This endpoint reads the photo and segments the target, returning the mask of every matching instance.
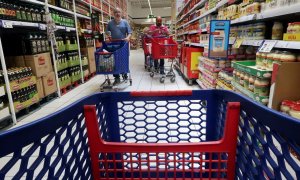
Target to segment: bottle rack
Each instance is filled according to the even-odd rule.
[[[87,57],[81,54],[81,48],[92,47],[96,47],[95,39],[92,39],[93,42],[89,39],[85,47],[80,47],[80,39],[86,35],[93,35],[93,30],[89,28],[82,29],[78,27],[78,22],[83,20],[91,23],[92,18],[91,17],[92,13],[98,13],[100,17],[99,19],[100,33],[104,33],[107,22],[112,19],[113,11],[115,7],[120,7],[123,11],[123,17],[128,19],[127,10],[127,1],[113,0],[108,1],[102,0],[71,0],[69,4],[64,7],[59,7],[52,4],[48,4],[48,0],[19,0],[21,1],[11,3],[23,3],[32,7],[44,10],[44,6],[48,6],[51,12],[55,11],[59,15],[70,18],[62,22],[56,22],[56,28],[55,35],[71,33],[75,36],[77,43],[71,45],[69,50],[78,54],[78,61],[71,63],[71,69],[74,76],[70,77],[70,81],[81,81],[82,84],[86,81],[85,77],[87,74],[88,62]],[[0,57],[4,81],[0,87],[0,122],[10,116],[15,125],[17,122],[16,110],[14,107],[14,103],[12,93],[8,76],[7,64],[5,59],[6,55],[3,49],[4,44],[3,44],[1,36],[5,36],[5,32],[16,31],[22,31],[23,28],[28,29],[31,31],[47,33],[47,25],[45,21],[25,21],[21,19],[14,19],[1,16],[0,19],[0,28],[3,30],[0,36]],[[60,98],[61,96],[61,85],[60,81],[67,76],[62,76],[64,75],[69,64],[64,61],[57,56],[54,46],[54,42],[50,41],[49,45],[51,54],[52,54],[51,61],[54,70],[56,83],[57,83],[57,93]],[[2,106],[2,99],[6,99],[8,102],[8,107]],[[57,21],[63,18],[57,17]],[[108,8],[104,11],[104,6]],[[61,65],[57,65],[60,61]],[[43,14],[44,12],[39,14]]]

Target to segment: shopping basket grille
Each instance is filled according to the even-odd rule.
[[[176,100],[164,101],[124,101],[118,103],[118,111],[121,142],[134,142],[138,143],[143,142],[151,143],[184,142],[200,142],[206,140],[206,101],[196,100]]]
[[[100,179],[105,179],[109,178],[113,179],[124,178],[132,178],[136,177],[143,178],[180,178],[195,179],[207,177],[222,178],[227,179],[227,153],[223,153],[183,152],[179,153],[177,152],[163,153],[159,152],[141,153],[137,152],[127,153],[120,153],[101,153],[99,157],[99,171]]]
[[[159,94],[148,94],[144,97],[132,96],[129,92],[115,93],[100,93],[86,97],[61,110],[30,124],[0,133],[0,179],[93,179],[110,177],[115,180],[115,171],[118,177],[127,177],[135,179],[150,179],[141,177],[149,177],[156,180],[158,175],[162,179],[176,179],[189,179],[204,179],[209,176],[210,172],[206,172],[211,163],[211,174],[217,169],[220,174],[216,173],[210,176],[225,178],[229,168],[229,156],[227,152],[213,151],[202,152],[198,149],[193,150],[188,146],[195,143],[189,143],[180,149],[173,147],[176,143],[180,146],[195,137],[179,139],[178,143],[172,138],[165,147],[161,147],[165,139],[161,138],[151,148],[146,145],[157,140],[145,134],[143,138],[136,138],[127,133],[135,132],[138,136],[139,130],[126,130],[126,126],[130,126],[131,122],[123,121],[120,117],[135,110],[131,109],[122,112],[126,105],[134,104],[135,109],[139,108],[143,105],[135,105],[134,102],[147,102],[144,107],[151,107],[152,102],[161,102],[170,104],[174,102],[188,101],[191,105],[198,100],[201,105],[200,110],[203,116],[201,128],[206,129],[205,134],[201,133],[197,137],[206,142],[218,140],[223,136],[227,106],[228,101],[237,101],[241,103],[241,107],[237,142],[235,179],[300,179],[300,163],[299,159],[300,151],[299,121],[271,110],[233,92],[214,90],[208,91],[193,91],[190,96],[159,96]],[[92,175],[90,155],[91,149],[88,145],[87,134],[83,105],[92,104],[96,105],[97,118],[98,124],[96,129],[102,139],[111,143],[117,143],[115,150],[105,149],[96,155],[96,165],[100,168],[96,177]],[[168,125],[160,124],[163,120],[158,117],[156,123],[148,122],[143,129],[153,131],[146,125],[155,124],[163,127]],[[140,145],[144,139],[144,147],[134,148],[130,147],[133,141]],[[134,125],[139,128],[139,120],[133,120]],[[120,141],[127,142],[125,147],[118,145]],[[158,103],[156,109],[161,108],[163,103]],[[159,130],[159,134],[164,135],[165,130]],[[172,107],[167,111],[173,111]],[[157,148],[165,148],[163,151]],[[221,164],[218,169],[219,160]],[[121,127],[123,122],[125,127]],[[173,117],[169,116],[166,120]],[[141,167],[141,171],[137,171]]]

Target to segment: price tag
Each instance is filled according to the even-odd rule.
[[[258,41],[254,41],[253,46],[261,46],[261,45],[263,41],[261,40],[256,40]]]
[[[269,52],[273,49],[277,42],[277,40],[265,40],[263,44],[259,49],[259,52],[264,52],[268,53]]]
[[[13,28],[13,24],[12,21],[5,21],[3,20],[2,22],[3,28]]]
[[[46,30],[47,28],[48,27],[44,24],[39,24],[39,29],[42,30]]]
[[[244,40],[242,39],[236,39],[236,40],[233,45],[232,47],[235,48],[239,48],[242,44]]]

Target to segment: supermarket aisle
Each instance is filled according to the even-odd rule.
[[[159,81],[159,75],[152,78],[149,76],[149,72],[144,71],[144,58],[143,49],[138,49],[140,50],[135,50],[131,51],[130,60],[130,66],[131,74],[133,81],[133,85],[123,90],[126,91],[145,91],[168,90],[180,90],[195,89],[199,89],[198,85],[189,86],[176,72],[176,76],[177,75],[175,83],[171,83],[168,78],[163,85]],[[13,128],[36,120],[40,118],[50,114],[72,103],[81,98],[96,92],[99,92],[99,88],[100,84],[104,81],[104,77],[102,75],[98,75],[86,83],[81,85],[65,95],[60,98],[58,98],[44,106],[40,109],[26,117],[21,118],[16,126],[12,127]]]

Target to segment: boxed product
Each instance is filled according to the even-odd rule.
[[[24,56],[11,56],[9,57],[5,57],[7,67],[25,67],[26,65],[25,66]]]
[[[55,77],[55,73],[53,71],[49,73],[46,76],[42,77],[42,81],[44,93],[45,96],[49,95],[57,91],[57,86]]]
[[[34,75],[35,75],[38,77],[46,76],[48,73],[52,71],[52,67],[50,53],[41,53],[43,54],[29,55],[24,56],[25,64],[27,66],[31,67],[32,70]]]
[[[90,47],[86,48],[82,48],[81,50],[83,55],[87,55],[88,58],[89,72],[92,73],[96,72],[95,55],[95,48],[93,47]]]
[[[44,92],[42,78],[38,78],[37,81],[37,89],[40,100],[41,99],[44,97],[45,97]]]

